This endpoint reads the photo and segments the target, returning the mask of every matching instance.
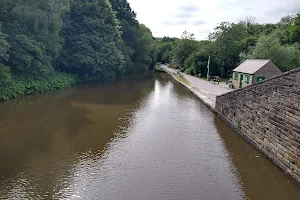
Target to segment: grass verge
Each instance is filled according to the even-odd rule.
[[[155,66],[155,70],[164,71],[164,69],[160,67],[160,64],[156,64]]]
[[[183,77],[179,75],[175,74],[176,78],[180,81],[188,85],[190,85],[189,81]]]

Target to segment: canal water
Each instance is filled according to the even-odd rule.
[[[245,141],[226,124],[181,86],[173,81],[167,74],[156,74],[148,73],[143,75],[133,75],[106,84],[96,83],[82,84],[73,89],[32,96],[5,102],[0,104],[0,199],[83,199],[118,200],[228,200],[250,199],[255,200],[300,200],[300,188],[275,166]]]

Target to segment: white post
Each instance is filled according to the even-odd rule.
[[[209,80],[210,66],[210,56],[209,56],[207,68],[208,69],[207,74],[207,80]]]

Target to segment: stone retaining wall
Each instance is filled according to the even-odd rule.
[[[234,91],[217,97],[216,102],[216,110],[219,115],[250,142],[293,178],[300,184],[300,68],[299,68],[245,88]]]

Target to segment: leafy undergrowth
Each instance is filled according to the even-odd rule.
[[[0,82],[0,100],[6,100],[26,95],[33,94],[50,91],[70,87],[76,83],[76,80],[75,76],[69,74],[57,72],[52,72],[46,75],[36,77],[32,76],[15,76],[10,79],[5,80]]]

